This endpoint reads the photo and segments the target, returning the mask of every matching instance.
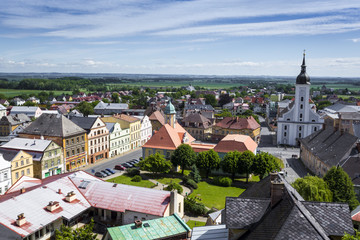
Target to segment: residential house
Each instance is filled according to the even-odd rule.
[[[109,132],[105,124],[99,117],[95,118],[89,117],[71,117],[70,120],[74,123],[82,128],[87,131],[88,158],[88,162],[91,164],[102,160],[108,158],[109,154]]]
[[[24,151],[20,150],[12,150],[0,149],[0,153],[6,161],[11,162],[11,184],[13,184],[22,176],[34,177],[33,176],[33,160],[32,155],[29,154]]]
[[[4,116],[7,116],[7,108],[5,107],[1,104],[0,105],[0,118]]]
[[[105,182],[83,171],[78,171],[74,173],[67,173],[50,177],[42,180],[31,178],[24,176],[14,185],[8,191],[0,200],[0,209],[2,209],[0,217],[0,239],[24,239],[28,240],[35,239],[44,240],[54,237],[54,231],[64,224],[71,227],[79,223],[81,224],[89,222],[91,216],[99,227],[104,226],[116,226],[133,223],[136,220],[145,221],[165,217],[176,214],[181,218],[184,216],[184,197],[175,192],[161,191],[145,188]]]
[[[62,115],[48,114],[43,114],[19,134],[20,137],[25,138],[30,138],[53,140],[57,144],[63,148],[63,155],[65,159],[66,171],[74,170],[83,166],[87,165],[87,140],[86,131]]]
[[[218,153],[220,158],[224,158],[227,153],[231,151],[235,151],[235,150],[239,152],[250,151],[256,154],[258,145],[250,136],[237,134],[229,134],[220,140],[220,142],[214,147],[214,151]]]
[[[4,106],[9,106],[10,104],[8,100],[4,99],[0,99],[0,104]]]
[[[211,136],[213,123],[212,121],[205,117],[200,113],[195,112],[197,113],[191,113],[186,116],[183,120],[183,126],[185,130],[189,133],[197,140],[202,141],[209,140]]]
[[[12,115],[4,116],[2,117],[0,121],[0,136],[7,136],[19,126],[24,126],[31,122],[31,119],[25,114],[10,114]]]
[[[256,143],[259,143],[260,139],[260,126],[252,116],[248,117],[226,117],[222,120],[213,126],[213,130],[212,137],[213,141],[219,141],[225,136],[229,134],[238,134],[247,135],[251,137]]]
[[[120,124],[117,122],[114,123],[110,122],[111,123],[106,123],[106,126],[109,132],[109,153],[111,157],[124,153],[130,150],[130,133],[129,135],[130,129],[128,128],[122,129]]]
[[[37,118],[42,114],[42,110],[38,107],[34,106],[13,106],[10,113],[13,115],[18,114],[24,114],[28,116],[30,118]]]
[[[126,225],[108,228],[103,240],[122,240],[149,239],[157,239],[161,238],[163,240],[185,239],[189,239],[191,232],[191,228],[175,213],[173,215],[161,218],[151,220],[143,221],[139,220],[134,223]]]
[[[130,129],[130,149],[134,149],[140,146],[140,141],[141,137],[140,135],[141,123],[140,119],[136,118],[137,117],[130,116],[123,114],[117,114],[110,117],[106,117],[100,118],[105,122],[118,122],[123,130],[127,128]]]
[[[0,195],[4,194],[10,187],[12,185],[11,174],[11,162],[4,159],[3,155],[1,153],[0,155]]]
[[[351,156],[358,156],[358,151],[357,147],[359,140],[357,137],[350,134],[346,132],[338,131],[334,128],[327,125],[326,127],[319,131],[315,132],[307,137],[300,140],[300,157],[305,166],[313,173],[319,176],[324,176],[331,167],[341,165],[341,163]]]
[[[0,149],[11,150],[21,150],[31,155],[33,160],[33,176],[36,178],[42,179],[50,176],[60,174],[65,172],[65,165],[62,148],[57,144],[51,140],[37,139],[19,138],[15,138],[0,147]]]
[[[158,131],[165,123],[165,117],[161,111],[157,110],[158,111],[154,111],[149,117],[150,123],[151,121],[152,128],[153,130]]]
[[[210,105],[206,105],[198,104],[194,105],[190,104],[186,106],[185,105],[184,110],[183,116],[184,118],[189,114],[195,112],[199,112],[205,117],[209,119],[213,119],[214,117],[214,113],[215,109]]]
[[[123,110],[128,109],[128,104],[122,103],[105,103],[101,101],[94,107],[94,113],[98,115],[108,115],[117,114],[121,114]]]
[[[341,239],[345,232],[350,234],[354,233],[349,207],[347,203],[315,202],[305,201],[295,189],[278,173],[271,173],[270,175],[259,182],[250,187],[238,197],[226,197],[226,203],[223,216],[223,222],[228,230],[228,240],[237,239],[242,240],[253,239],[295,239]]]
[[[144,115],[146,116],[133,116],[135,117],[139,119],[140,119],[141,123],[140,134],[140,143],[141,147],[143,145],[151,138],[152,134],[152,125],[150,121],[148,116]]]
[[[40,104],[40,99],[37,98],[33,96],[31,97],[30,97],[25,101],[37,104]]]
[[[20,98],[16,97],[17,98],[12,99],[12,103],[13,102],[15,106],[22,106],[25,102],[26,101]]]
[[[183,143],[189,144],[195,140],[180,124],[176,122],[175,116],[176,114],[175,108],[170,101],[164,110],[165,116],[165,124],[156,132],[153,135],[142,147],[143,151],[143,159],[157,152],[163,155],[168,159],[169,159],[173,151],[179,146]]]

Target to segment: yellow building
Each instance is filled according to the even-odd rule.
[[[130,149],[134,149],[140,146],[141,144],[141,131],[140,133],[141,126],[141,122],[138,118],[126,115],[127,114],[117,114],[110,117],[105,117],[101,118],[106,124],[106,122],[110,123],[114,123],[118,122],[120,125],[122,130],[123,129],[127,129],[127,127],[130,131]]]
[[[22,176],[34,177],[33,176],[33,160],[32,155],[29,154],[21,150],[8,150],[0,149],[0,153],[3,155],[4,159],[10,162],[11,162],[11,172],[12,184],[13,184]]]

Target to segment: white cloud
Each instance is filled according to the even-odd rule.
[[[355,38],[353,39],[349,39],[353,42],[356,43],[360,42],[360,38]]]

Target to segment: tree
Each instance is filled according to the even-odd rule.
[[[255,157],[254,153],[248,150],[245,151],[240,154],[240,155],[238,163],[239,173],[245,173],[246,175],[246,182],[248,183],[249,174],[251,173],[251,167],[253,163]]]
[[[229,152],[226,154],[221,164],[221,167],[224,172],[232,174],[231,175],[233,181],[235,178],[235,174],[238,173],[239,168],[238,164],[240,156],[240,152],[236,151]]]
[[[156,153],[154,154],[149,156],[143,160],[138,163],[137,166],[141,168],[140,169],[145,171],[149,171],[153,173],[168,173],[171,169],[172,165],[170,161],[165,159],[164,156],[158,153]]]
[[[211,150],[203,152],[200,152],[197,156],[197,158],[196,163],[198,167],[206,172],[206,178],[208,178],[210,173],[211,173],[211,170],[219,168],[221,160],[217,152],[215,152],[212,148]]]
[[[192,179],[197,183],[199,183],[201,181],[201,177],[197,168],[196,165],[194,165],[191,167],[191,171],[189,175],[191,179]]]
[[[308,175],[303,178],[298,178],[292,185],[298,192],[306,201],[313,201],[328,202],[332,202],[332,193],[327,184],[323,179],[316,176],[312,176]]]
[[[233,117],[232,113],[227,109],[224,109],[220,112],[222,113],[215,114],[215,117]]]
[[[226,104],[231,102],[232,101],[232,97],[228,94],[221,94],[219,98],[219,104],[221,107]]]
[[[36,106],[36,103],[35,103],[31,101],[27,101],[22,105],[25,106]]]
[[[206,94],[205,96],[204,94],[205,102],[205,103],[210,105],[214,107],[217,105],[217,101],[215,95],[210,94]]]
[[[187,168],[188,168],[194,164],[196,159],[196,155],[194,151],[189,144],[181,144],[173,153],[171,156],[171,162],[175,165],[180,165],[182,169],[182,174],[184,173],[184,169]]]
[[[325,175],[323,179],[328,185],[333,194],[333,201],[336,202],[343,202],[348,203],[351,210],[355,209],[359,204],[358,199],[357,201],[354,189],[353,184],[348,174],[340,167],[332,167]]]
[[[69,226],[61,225],[60,230],[60,232],[57,228],[55,231],[55,239],[58,240],[95,240],[97,236],[98,235],[93,233],[94,221],[95,220],[91,219],[90,223],[85,225],[84,227],[73,229]]]
[[[280,167],[274,156],[271,155],[271,154],[264,152],[260,152],[262,153],[258,153],[254,158],[254,160],[251,168],[251,172],[254,174],[259,176],[260,180],[267,174],[271,172],[276,170],[280,170]]]
[[[113,104],[114,103],[120,103],[120,101],[119,94],[115,92],[111,94],[113,95],[111,96]]]
[[[94,107],[89,103],[85,101],[78,103],[77,109],[86,117],[89,115],[93,114],[94,112]]]
[[[342,240],[360,240],[360,232],[355,229],[355,235],[352,235],[348,233],[344,233],[346,234],[342,237]]]

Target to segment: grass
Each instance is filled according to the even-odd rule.
[[[131,181],[131,177],[125,175],[121,175],[121,176],[116,177],[108,180],[106,181],[116,183],[129,185],[142,187],[151,188],[154,186],[154,183],[153,183],[148,180],[142,180],[139,182],[133,182]]]
[[[194,227],[205,226],[206,222],[194,221],[195,220],[190,220],[186,223],[192,230],[193,228]]]
[[[202,181],[203,182],[198,183],[198,189],[195,189],[192,194],[189,195],[193,197],[197,196],[203,200],[201,202],[205,204],[208,208],[210,208],[214,207],[218,209],[221,209],[225,207],[225,200],[226,196],[232,197],[236,197],[240,195],[245,189],[240,188],[236,187],[223,187],[210,184],[206,182]]]
[[[0,93],[5,95],[8,98],[12,98],[16,96],[18,96],[22,94],[33,95],[44,91],[47,92],[51,92],[47,90],[32,90],[14,89],[0,89]],[[68,94],[72,95],[72,91],[52,91],[56,96],[65,93],[63,94]]]
[[[179,183],[183,180],[179,178],[170,178],[162,177],[164,178],[159,178],[153,179],[163,184],[168,185],[171,183]]]
[[[259,176],[253,175],[251,175],[248,181],[251,182],[256,182],[260,181],[260,180]],[[237,181],[246,182],[246,178],[238,178],[240,179],[235,179],[235,181]]]

